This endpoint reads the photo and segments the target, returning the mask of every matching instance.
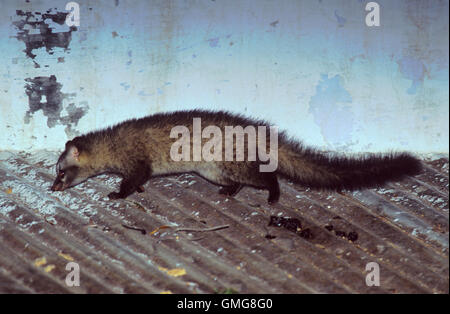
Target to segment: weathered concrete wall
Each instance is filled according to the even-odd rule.
[[[435,152],[448,153],[449,134],[448,45],[448,1],[379,0],[381,27],[369,27],[365,24],[367,0],[314,0],[232,0],[162,1],[115,0],[77,1],[80,7],[80,26],[71,28],[64,23],[66,0],[0,0],[0,135],[0,149],[61,149],[65,141],[81,133],[110,125],[127,118],[143,116],[154,112],[193,108],[226,109],[271,121],[306,143],[320,148],[349,151],[411,150],[417,152]]]

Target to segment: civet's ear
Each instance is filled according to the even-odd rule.
[[[65,147],[66,151],[72,144],[73,146],[73,141],[71,140],[70,140],[66,142]]]
[[[67,154],[66,157],[68,164],[72,165],[76,165],[79,164],[79,157],[80,153],[77,147],[73,144],[72,144],[68,146],[66,145],[67,149],[66,147]]]

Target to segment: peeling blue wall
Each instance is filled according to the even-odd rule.
[[[381,10],[381,27],[368,27],[365,23],[367,1],[357,0],[221,0],[173,1],[105,0],[77,1],[80,7],[80,27],[72,28],[61,22],[67,13],[65,6],[68,1],[44,0],[0,0],[0,135],[0,149],[61,149],[66,140],[84,132],[110,125],[128,118],[139,117],[156,112],[190,108],[224,109],[271,121],[306,143],[324,149],[355,152],[364,151],[408,150],[420,153],[449,153],[449,90],[448,85],[449,46],[448,1],[378,0]]]

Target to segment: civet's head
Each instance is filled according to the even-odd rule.
[[[53,191],[63,191],[68,188],[72,187],[81,183],[93,175],[94,175],[92,168],[86,165],[87,159],[87,153],[81,150],[79,145],[75,144],[74,141],[68,141],[65,147],[65,151],[60,156],[56,165],[56,177],[51,189]]]

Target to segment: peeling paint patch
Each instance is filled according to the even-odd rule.
[[[426,71],[426,68],[422,61],[412,57],[404,57],[397,61],[399,66],[399,70],[401,74],[402,74],[404,78],[412,80],[412,84],[407,91],[408,94],[416,94],[418,89],[423,83]]]
[[[68,31],[54,32],[55,27],[49,25],[50,21],[63,26],[68,12],[58,12],[52,13],[52,8],[45,13],[35,12],[33,13],[28,11],[16,10],[16,15],[20,17],[20,20],[12,22],[12,23],[18,30],[17,36],[13,36],[24,43],[26,47],[24,51],[28,58],[34,59],[36,55],[32,53],[34,49],[45,47],[48,54],[53,54],[53,49],[57,47],[62,48],[67,51],[72,38],[71,33],[77,30],[75,26],[70,27]]]
[[[345,25],[346,21],[347,21],[345,17],[338,15],[337,10],[336,11],[335,9],[334,14],[338,23],[339,28],[340,27],[343,27]]]
[[[39,110],[42,110],[44,115],[48,118],[47,123],[48,127],[54,127],[58,122],[62,108],[62,101],[65,96],[61,91],[62,84],[58,83],[55,76],[51,74],[50,78],[45,76],[32,78],[26,78],[25,81],[28,82],[25,86],[25,92],[29,100],[29,109],[26,114],[24,119],[25,123],[29,123],[32,115]]]
[[[271,23],[270,22],[270,26],[275,27],[278,25],[279,21],[280,20],[277,20],[275,21]]]
[[[311,97],[309,104],[309,112],[313,115],[315,123],[320,126],[322,135],[327,143],[331,144],[336,148],[342,148],[343,143],[348,145],[351,141],[354,121],[353,113],[349,105],[352,101],[351,95],[342,85],[342,79],[340,75],[329,78],[327,74],[322,74],[321,79],[316,87],[316,91],[315,95]]]
[[[80,135],[80,133],[75,129],[74,129],[78,124],[78,123],[83,116],[87,114],[87,112],[89,109],[88,103],[85,101],[81,102],[80,101],[80,106],[76,107],[74,103],[70,103],[66,108],[68,115],[60,118],[61,124],[66,125],[65,132],[68,137],[72,137]]]
[[[42,110],[43,115],[47,117],[47,126],[51,128],[59,124],[66,125],[66,134],[70,136],[79,134],[73,128],[87,112],[89,108],[86,102],[82,102],[79,107],[76,107],[74,103],[71,103],[65,108],[68,114],[67,116],[61,116],[61,112],[63,111],[63,100],[69,98],[74,97],[77,93],[68,93],[66,94],[61,92],[62,84],[59,83],[54,75],[49,76],[51,77],[42,76],[31,78],[26,78],[25,92],[28,97],[29,105],[29,109],[26,113],[24,119],[25,124],[29,124],[32,117],[35,112]]]

